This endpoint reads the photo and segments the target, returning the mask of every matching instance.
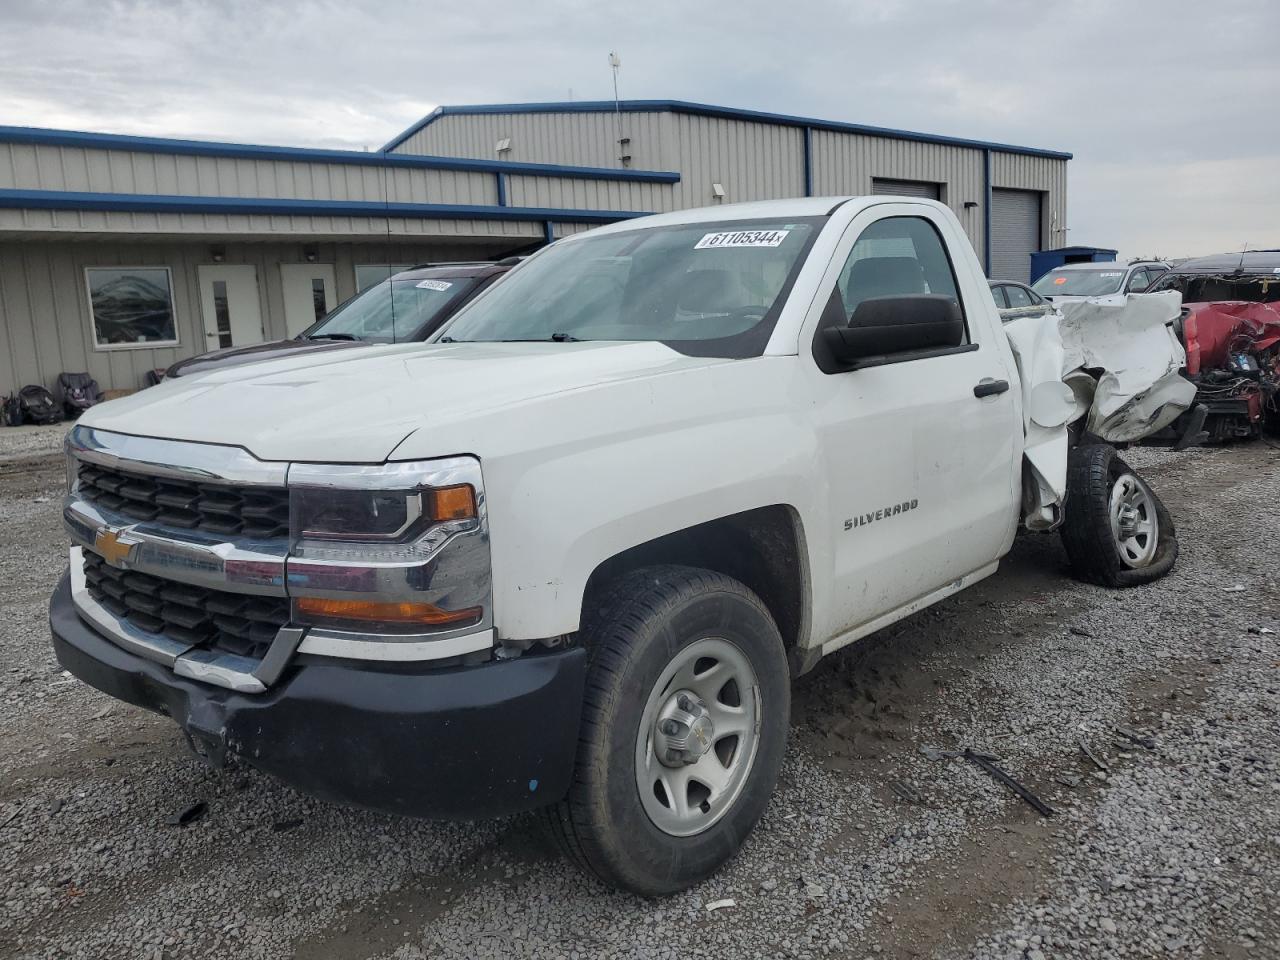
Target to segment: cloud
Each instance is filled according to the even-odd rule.
[[[115,2],[6,0],[0,21],[0,123],[335,147],[376,147],[439,103],[607,98],[613,94],[606,54],[616,48],[622,56],[621,94],[630,98],[677,98],[1070,150],[1069,238],[1122,249],[1125,254],[1199,252],[1233,248],[1245,239],[1280,247],[1280,131],[1269,101],[1280,88],[1280,64],[1272,48],[1280,23],[1280,5],[1271,0],[1224,0],[1212,6],[1190,0],[1124,3],[1080,0],[1070,5],[961,0],[654,2],[627,5],[571,0],[535,4],[508,0],[475,3],[341,2]]]

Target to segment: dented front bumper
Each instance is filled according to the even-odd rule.
[[[335,660],[327,657],[299,657],[269,691],[248,695],[188,680],[107,640],[78,616],[72,600],[68,575],[63,576],[50,603],[50,622],[56,656],[63,667],[83,681],[116,698],[173,718],[203,756],[218,762],[228,753],[319,798],[400,814],[448,819],[467,819],[511,813],[554,803],[566,794],[575,756],[587,651],[576,648],[475,665],[428,670],[424,666]]]

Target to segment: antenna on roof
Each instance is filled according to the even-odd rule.
[[[628,150],[630,139],[622,135],[621,120],[621,109],[618,88],[618,76],[621,64],[620,56],[614,51],[610,51],[608,59],[612,72],[615,106],[615,130],[618,149],[618,160],[625,166],[630,162],[631,158]]]

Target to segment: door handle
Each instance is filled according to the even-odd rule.
[[[1006,392],[1010,386],[1007,380],[999,379],[985,378],[973,388],[974,396],[980,398],[996,395]]]

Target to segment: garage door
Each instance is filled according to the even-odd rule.
[[[893,195],[926,198],[936,200],[940,199],[940,187],[939,183],[887,179],[873,178],[872,183],[872,194],[877,195]]]
[[[1040,210],[1041,196],[1040,192],[1003,189],[993,189],[991,199],[991,260],[989,274],[991,279],[1029,282],[1030,268],[1030,254],[1040,249]]]

